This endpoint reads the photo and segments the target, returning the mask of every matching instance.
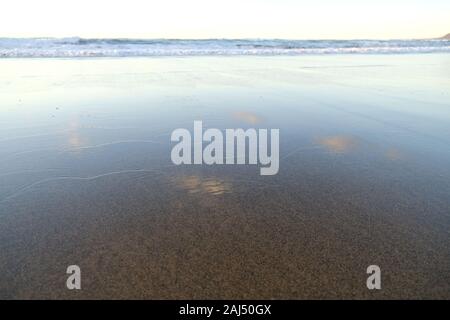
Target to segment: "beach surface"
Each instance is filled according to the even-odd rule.
[[[450,298],[450,57],[449,53],[389,55],[316,55],[272,57],[167,57],[60,59],[54,58],[0,59],[0,299],[128,299],[326,299]],[[194,120],[202,120],[205,128],[280,128],[280,172],[273,176],[261,176],[257,165],[210,166],[198,165],[173,166],[170,158],[172,130],[179,128],[192,130]],[[366,286],[368,265],[379,265],[382,273],[382,290],[369,291]],[[67,266],[79,265],[82,273],[82,290],[66,289]]]

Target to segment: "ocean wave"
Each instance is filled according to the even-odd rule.
[[[446,40],[232,40],[224,39],[190,40],[142,39],[87,39],[75,37],[71,38],[0,38],[0,58],[65,57],[128,57],[151,56],[184,56],[251,55],[293,55],[316,54],[356,54],[360,53],[373,54],[390,54],[450,52],[450,41]]]

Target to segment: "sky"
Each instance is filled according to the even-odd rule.
[[[442,36],[450,32],[450,0],[262,0],[12,0],[0,2],[0,37],[68,37],[77,36],[87,38],[165,38],[188,39],[223,38],[343,39],[388,39],[431,38]]]

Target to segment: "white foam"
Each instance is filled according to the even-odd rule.
[[[201,56],[210,55],[214,56],[227,55],[293,55],[316,54],[355,54],[362,53],[373,54],[450,52],[450,41],[446,40],[347,40],[215,40],[173,40],[117,39],[45,38],[22,39],[0,38],[0,58],[21,57],[118,57],[159,56]]]

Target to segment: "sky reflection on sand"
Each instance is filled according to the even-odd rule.
[[[67,264],[80,264],[85,286],[76,298],[201,298],[224,299],[374,298],[361,281],[369,264],[379,263],[389,275],[376,298],[449,298],[450,284],[444,271],[449,269],[450,189],[450,80],[448,75],[450,55],[428,55],[261,57],[240,57],[89,59],[0,59],[0,158],[0,276],[0,298],[74,298],[64,286]],[[174,166],[170,159],[170,133],[177,128],[192,128],[193,120],[202,120],[205,127],[219,128],[260,127],[280,129],[280,171],[276,176],[261,177],[256,166]]]

